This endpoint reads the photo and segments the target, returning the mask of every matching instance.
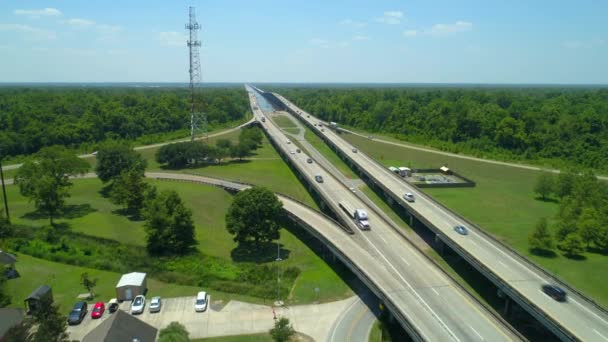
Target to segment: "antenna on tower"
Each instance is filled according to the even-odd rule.
[[[191,116],[190,120],[191,140],[194,140],[197,134],[201,134],[207,138],[207,118],[205,113],[201,111],[197,111],[196,104],[196,89],[201,79],[201,71],[199,49],[201,42],[197,37],[197,32],[200,28],[200,27],[196,20],[195,11],[195,7],[189,7],[189,23],[184,26],[189,32],[189,40],[186,42],[189,49],[189,73],[190,81],[189,85],[191,97]]]

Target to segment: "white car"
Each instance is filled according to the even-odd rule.
[[[415,199],[413,194],[408,192],[409,193],[405,193],[403,196],[404,199],[409,202],[415,202]]]
[[[131,314],[139,314],[143,313],[145,306],[146,301],[145,296],[141,295],[137,295],[134,299],[131,306]]]
[[[197,295],[195,303],[195,311],[198,312],[204,312],[207,308],[207,293],[204,291],[200,291]]]
[[[153,313],[154,312],[160,312],[162,305],[161,297],[153,297],[151,300],[149,308],[149,312]]]

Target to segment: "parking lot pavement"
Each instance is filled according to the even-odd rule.
[[[209,297],[210,307],[204,312],[194,312],[195,296],[190,297],[164,298],[161,311],[157,313],[148,312],[149,300],[147,300],[145,312],[135,316],[160,330],[175,321],[184,325],[189,332],[191,338],[200,338],[218,336],[247,334],[265,332],[272,328],[274,324],[273,308],[269,306],[234,301],[230,301],[223,307],[214,303],[211,296]],[[350,298],[345,300],[322,304],[305,305],[279,308],[275,309],[276,316],[284,316],[290,319],[296,331],[309,335],[316,341],[323,341],[327,340],[331,327],[340,314],[356,298]],[[89,316],[93,305],[89,305],[89,312],[81,324],[68,327],[69,339],[80,340],[93,329],[111,315],[106,311],[101,319],[94,320]],[[130,308],[130,302],[121,303],[120,309],[129,312]]]

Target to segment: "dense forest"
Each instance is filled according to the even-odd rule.
[[[20,87],[0,87],[0,148],[3,155],[11,156],[34,153],[43,147],[57,144],[75,148],[83,144],[94,143],[110,139],[121,140],[133,140],[144,135],[182,130],[189,128],[190,96],[187,88],[171,88],[65,87],[40,87],[36,88]],[[211,127],[242,119],[246,116],[249,109],[248,99],[242,86],[230,88],[203,88],[199,97]]]
[[[348,88],[344,87],[306,88],[284,87],[271,89],[267,87],[264,89],[279,92],[299,106],[323,119],[374,132],[390,133],[400,139],[431,146],[453,152],[459,152],[506,160],[524,160],[550,164],[557,167],[569,166],[590,168],[604,172],[608,171],[608,89],[512,88],[375,88]]]

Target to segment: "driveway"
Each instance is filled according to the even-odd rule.
[[[274,317],[273,308],[269,306],[234,301],[230,301],[223,307],[210,297],[210,306],[207,311],[200,313],[194,311],[195,296],[163,299],[163,305],[160,313],[148,313],[149,300],[147,300],[145,313],[135,316],[160,330],[175,320],[184,325],[189,332],[191,338],[201,338],[219,336],[249,334],[266,332],[274,326]],[[354,302],[359,300],[356,296],[348,299],[329,303],[277,308],[274,309],[277,316],[284,316],[290,319],[296,331],[312,337],[316,341],[326,341],[330,336],[334,323]],[[90,304],[87,316],[80,325],[68,326],[69,340],[80,340],[93,329],[110,316],[107,311],[101,319],[94,320],[89,317],[92,306]],[[123,302],[119,309],[129,312],[131,302]]]

